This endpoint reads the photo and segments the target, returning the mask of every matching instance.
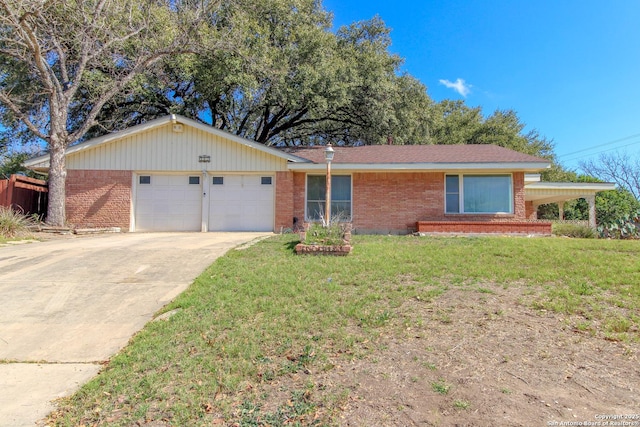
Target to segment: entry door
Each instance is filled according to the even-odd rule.
[[[274,180],[272,176],[262,175],[220,175],[211,177],[210,188],[209,231],[273,231],[274,223]]]

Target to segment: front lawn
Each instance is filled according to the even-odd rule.
[[[134,425],[161,426],[224,425],[251,426],[306,425],[407,425],[401,416],[420,416],[427,425],[450,425],[451,420],[468,425],[491,425],[493,415],[477,410],[486,405],[503,406],[524,424],[549,421],[548,406],[532,406],[532,389],[549,390],[549,385],[568,380],[550,368],[557,362],[561,372],[567,350],[581,358],[578,348],[608,348],[608,357],[589,362],[600,379],[608,367],[625,370],[631,384],[639,379],[636,361],[640,334],[640,246],[639,242],[550,238],[428,238],[380,236],[353,236],[354,250],[348,257],[296,256],[294,252],[297,236],[283,234],[244,249],[229,252],[203,273],[186,292],[162,311],[173,315],[151,323],[105,366],[104,371],[72,397],[59,402],[60,408],[48,421],[56,425]],[[588,395],[606,387],[577,378],[575,372],[571,376],[590,400],[605,402],[605,395],[616,395],[608,388],[602,397]],[[571,393],[565,406],[583,404],[578,393]],[[548,368],[547,383],[540,382]],[[366,410],[366,402],[379,402]]]

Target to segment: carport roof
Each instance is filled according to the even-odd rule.
[[[539,205],[540,204],[555,203],[592,196],[599,192],[613,190],[616,188],[614,183],[588,183],[544,182],[536,182],[525,185],[525,200],[534,202]]]

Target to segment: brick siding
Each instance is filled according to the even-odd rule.
[[[458,224],[476,224],[474,231],[484,227],[489,232],[497,232],[501,226],[490,227],[491,223],[507,223],[527,222],[524,185],[524,173],[520,172],[513,173],[514,214],[469,215],[465,214],[444,214],[444,184],[445,172],[427,172],[393,173],[388,172],[370,173],[360,172],[352,174],[352,222],[355,231],[361,233],[405,233],[417,231],[417,221],[429,221],[435,224],[449,225]],[[294,197],[294,215],[304,219],[305,173],[294,173],[293,185]]]
[[[515,220],[511,221],[474,222],[470,221],[418,221],[417,226],[418,232],[425,233],[454,233],[458,234],[462,233],[479,234],[526,234],[551,235],[551,223],[547,222],[521,221]]]
[[[121,227],[123,231],[129,231],[130,221],[132,172],[116,170],[68,170],[66,185],[66,214],[68,223],[78,228],[109,227]]]
[[[295,225],[293,220],[294,216],[294,205],[293,201],[294,197],[294,177],[292,172],[276,172],[276,183],[275,206],[275,231],[278,232],[288,229],[293,229]],[[298,223],[302,226],[303,218],[299,216]]]

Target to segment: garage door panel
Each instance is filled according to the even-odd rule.
[[[212,185],[210,190],[211,194],[209,216],[209,230],[214,231],[222,230],[233,231],[272,231],[274,218],[274,186],[269,184],[262,184],[262,175],[224,175],[222,184]]]
[[[139,184],[136,189],[136,200],[135,213],[136,231],[199,231],[201,227],[201,184],[189,184],[189,175],[151,175],[150,184]]]

